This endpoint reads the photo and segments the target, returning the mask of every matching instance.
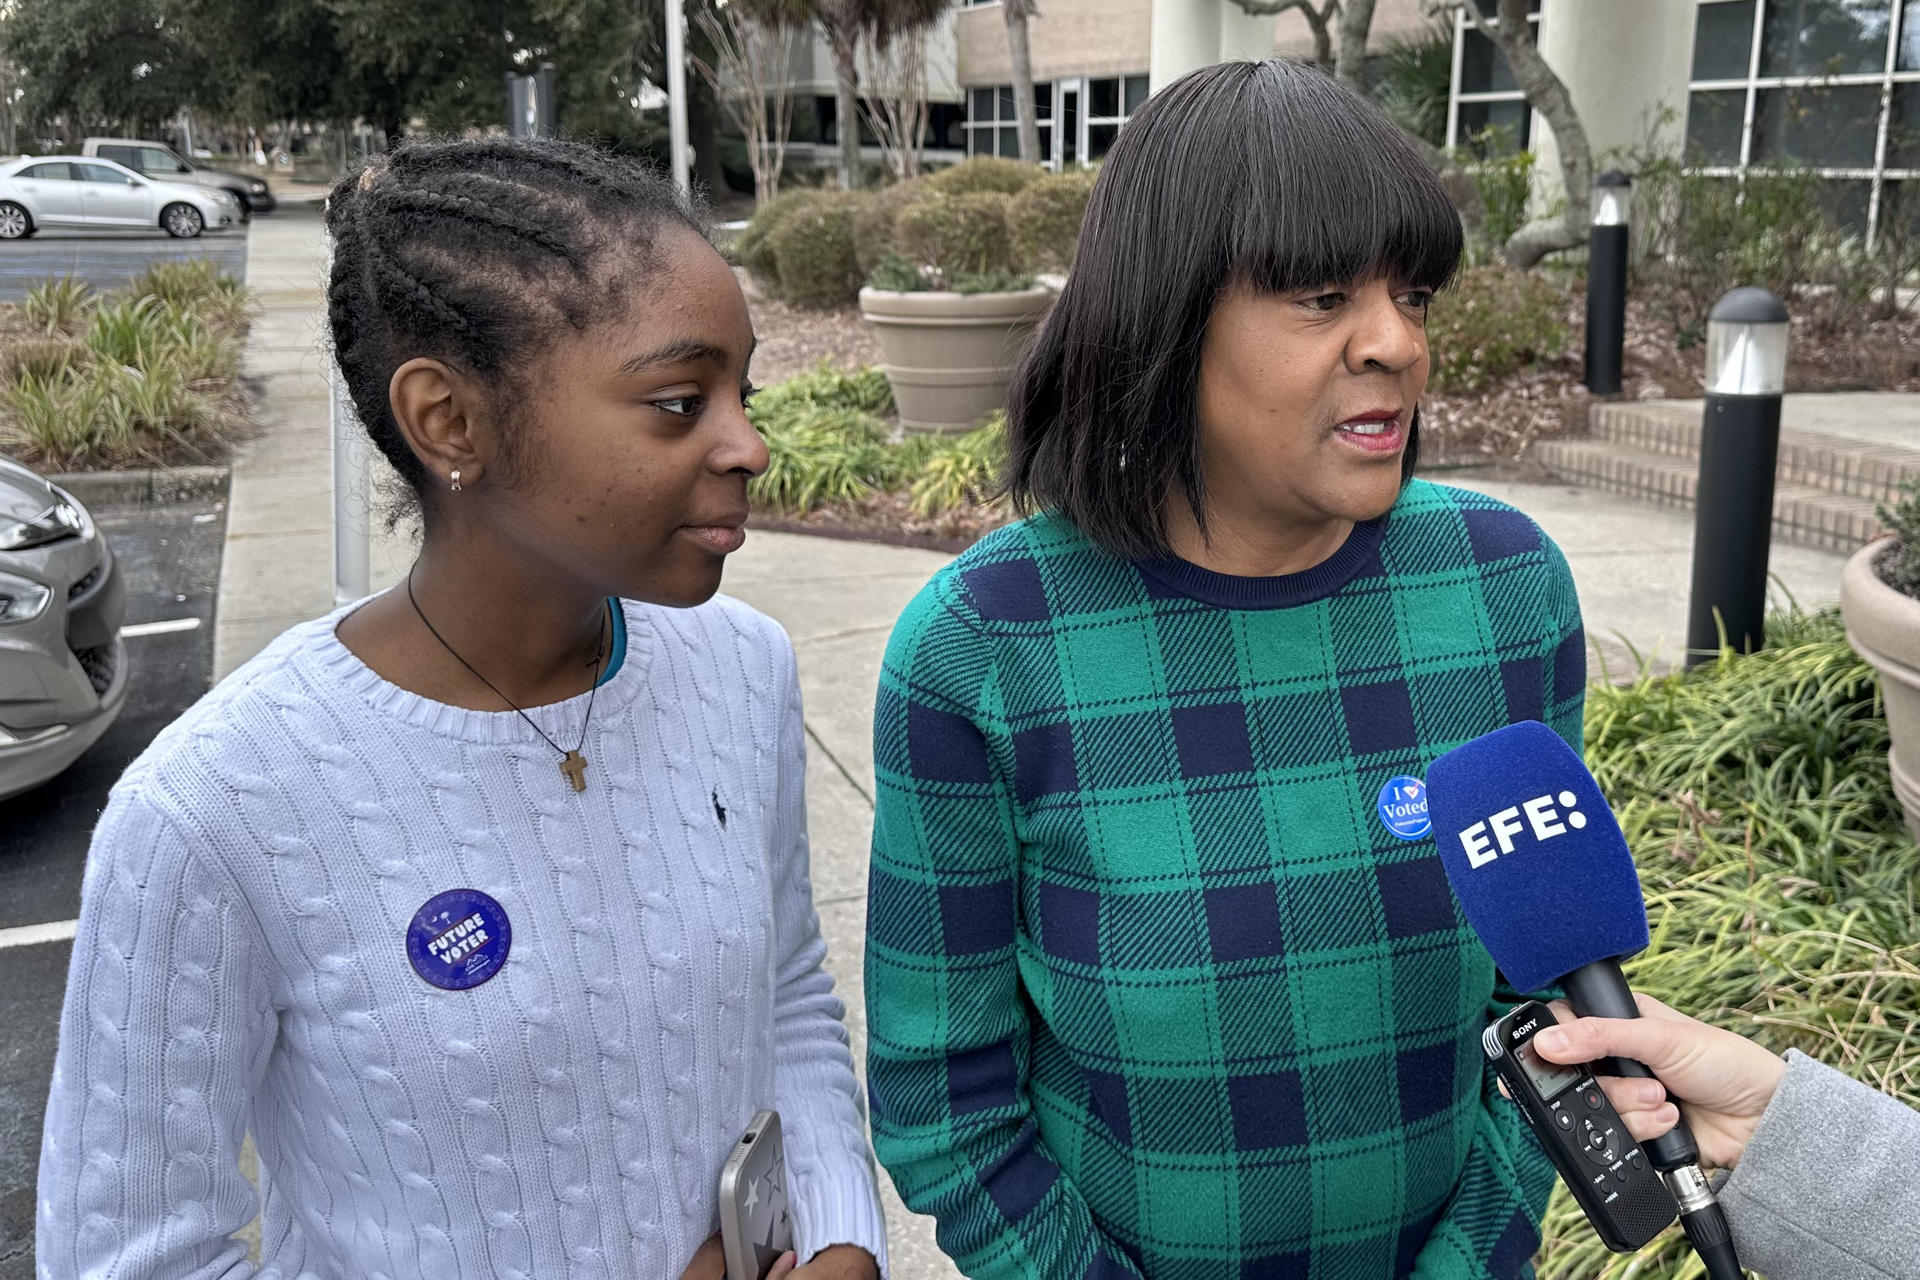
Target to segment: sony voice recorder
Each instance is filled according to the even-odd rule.
[[[1614,1252],[1636,1251],[1674,1222],[1678,1211],[1673,1195],[1630,1134],[1595,1078],[1591,1065],[1563,1065],[1550,1062],[1536,1054],[1530,1042],[1538,1031],[1558,1021],[1547,1004],[1528,1001],[1488,1027],[1482,1036],[1485,1051],[1519,1109],[1605,1245]]]

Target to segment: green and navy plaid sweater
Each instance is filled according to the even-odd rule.
[[[909,1206],[937,1217],[940,1244],[970,1277],[1189,1280],[1515,1280],[1528,1275],[1554,1171],[1486,1070],[1478,1039],[1490,1015],[1515,1001],[1455,906],[1431,838],[1404,842],[1384,829],[1375,801],[1389,778],[1421,775],[1438,753],[1511,722],[1543,718],[1579,748],[1586,663],[1577,600],[1561,553],[1525,515],[1483,496],[1414,481],[1386,517],[1360,526],[1330,560],[1297,576],[1235,579],[1178,561],[1136,565],[1110,555],[1061,518],[1039,516],[992,534],[939,573],[902,614],[887,650],[874,719],[877,786],[866,974],[871,1102],[877,1151]]]

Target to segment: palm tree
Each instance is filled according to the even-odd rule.
[[[840,179],[842,187],[851,190],[860,184],[858,80],[857,56],[862,44],[880,50],[898,38],[915,35],[934,25],[948,11],[952,0],[814,0],[814,12],[825,32],[836,70],[836,115],[840,149]]]
[[[1003,0],[1003,14],[1008,32],[1012,80],[1018,126],[1020,157],[1024,163],[1037,164],[1041,162],[1028,32],[1028,19],[1039,15],[1034,0]]]

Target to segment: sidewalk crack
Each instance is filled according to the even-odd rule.
[[[862,798],[871,809],[874,805],[873,797],[850,772],[816,731],[811,723],[804,723],[805,734],[812,742],[817,750],[830,762],[843,778]]]

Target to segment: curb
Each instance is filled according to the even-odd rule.
[[[226,466],[185,466],[170,468],[54,474],[45,477],[88,507],[122,505],[144,506],[167,505],[214,495],[225,496],[230,482],[230,468]]]

